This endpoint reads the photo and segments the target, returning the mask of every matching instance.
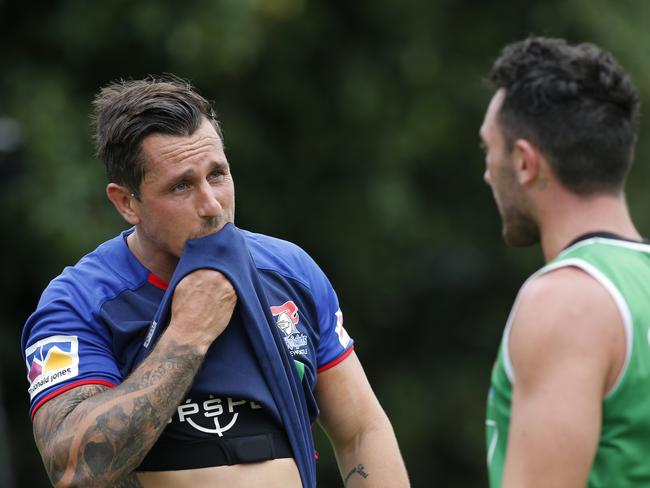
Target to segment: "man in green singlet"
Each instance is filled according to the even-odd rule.
[[[612,56],[592,44],[570,45],[560,39],[532,38],[506,46],[489,74],[496,88],[479,133],[486,151],[484,178],[491,188],[502,220],[503,238],[511,246],[525,246],[540,242],[546,265],[523,284],[509,317],[492,375],[487,411],[487,456],[491,486],[508,488],[597,487],[650,487],[650,245],[643,240],[630,218],[624,195],[624,183],[633,157],[638,113],[638,93],[629,78]]]

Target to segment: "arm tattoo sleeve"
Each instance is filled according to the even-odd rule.
[[[203,358],[190,348],[166,342],[164,347],[156,347],[152,353],[121,385],[114,389],[93,385],[75,388],[47,402],[37,413],[34,420],[34,436],[52,484],[73,484],[77,486],[99,486],[136,487],[141,486],[132,472],[140,463],[166,425],[169,419],[189,388]]]
[[[113,485],[113,488],[142,488],[143,485],[139,482],[135,474],[131,474],[125,479]]]

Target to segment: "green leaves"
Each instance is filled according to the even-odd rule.
[[[61,269],[125,227],[104,196],[104,168],[94,159],[88,115],[93,94],[110,80],[170,72],[190,79],[207,98],[213,99],[225,132],[226,149],[237,186],[239,226],[296,241],[315,257],[337,288],[350,332],[358,341],[358,352],[399,434],[414,486],[475,486],[484,484],[483,413],[489,372],[516,287],[542,262],[537,250],[509,251],[501,241],[499,217],[483,179],[484,156],[477,147],[478,131],[492,90],[481,81],[503,45],[533,33],[595,42],[612,51],[631,73],[645,101],[650,98],[647,28],[650,11],[645,0],[518,2],[383,0],[360,2],[288,0],[157,0],[97,2],[52,2],[29,10],[24,1],[0,1],[0,115],[19,121],[25,134],[24,172],[0,195],[11,263],[3,267],[11,276],[10,304],[0,316],[10,337],[3,340],[9,391],[22,391],[24,373],[14,357],[20,327],[45,284]],[[628,193],[631,209],[642,232],[650,234],[650,194],[646,189],[650,173],[650,126],[644,118]],[[321,445],[320,483],[333,486],[338,475],[325,446]],[[16,457],[21,487],[33,479],[34,451]],[[446,451],[446,465],[432,466],[430,454]],[[464,426],[456,438],[450,426]],[[29,439],[26,423],[18,435]],[[24,403],[11,414],[24,415]]]

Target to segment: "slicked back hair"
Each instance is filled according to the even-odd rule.
[[[205,119],[211,122],[223,143],[223,136],[211,103],[204,98],[186,81],[171,74],[161,77],[150,76],[141,80],[118,81],[103,87],[94,99],[94,111],[95,141],[97,156],[104,163],[109,182],[113,182],[127,187],[137,199],[140,195],[140,187],[145,171],[145,162],[142,157],[141,142],[147,136],[154,133],[167,135],[190,136],[199,128]]]
[[[639,105],[638,91],[612,55],[591,44],[568,45],[563,39],[533,37],[506,46],[492,68],[489,77],[496,87],[505,89],[505,97],[497,119],[511,150],[516,139],[523,138],[537,146],[547,159],[560,182],[569,190],[580,195],[603,193],[617,194],[623,191],[626,177],[634,156]]]

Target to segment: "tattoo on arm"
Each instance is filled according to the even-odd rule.
[[[142,488],[143,486],[138,480],[136,475],[132,474],[127,478],[113,485],[113,488]]]
[[[88,486],[106,485],[120,487],[141,487],[134,471],[155,442],[190,386],[203,358],[191,349],[168,343],[166,347],[157,349],[120,385],[115,390],[96,385],[79,386],[49,401],[37,412],[33,424],[35,440],[52,483],[73,483]]]
[[[347,486],[347,484],[350,478],[355,474],[357,474],[365,479],[366,478],[370,475],[366,472],[364,466],[361,464],[359,464],[356,466],[349,472],[344,480],[344,486]]]

